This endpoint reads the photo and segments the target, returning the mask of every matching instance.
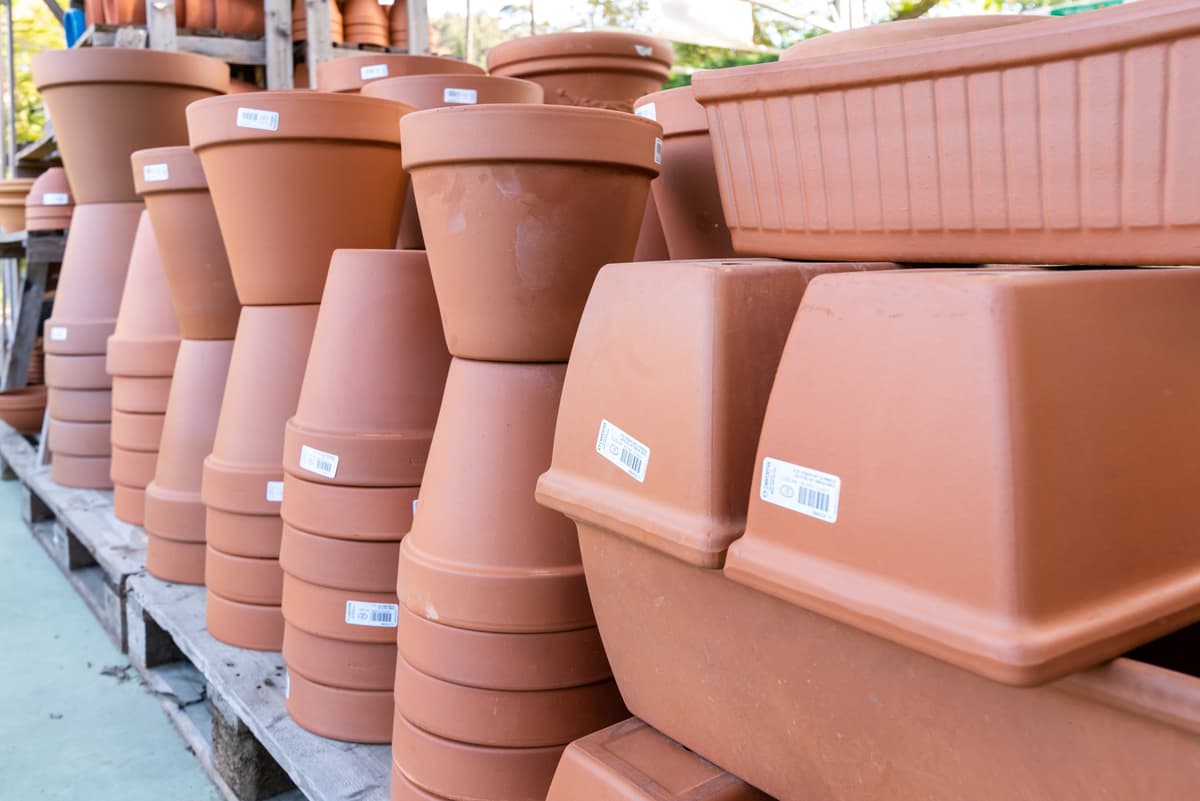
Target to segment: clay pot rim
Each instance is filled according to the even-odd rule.
[[[554,105],[515,104],[486,104],[473,106],[432,108],[407,115],[401,120],[401,132],[404,139],[403,166],[408,171],[447,164],[461,164],[473,162],[532,162],[608,164],[641,170],[657,177],[661,167],[655,162],[656,140],[662,137],[662,128],[657,122],[624,112],[595,108]],[[533,136],[516,132],[514,124],[529,121],[548,127],[547,136]],[[473,131],[475,136],[463,137],[463,129]],[[580,145],[580,137],[593,143]]]
[[[379,53],[336,58],[318,65],[316,71],[318,91],[333,93],[353,92],[385,78],[364,81],[361,76],[361,68],[383,64],[388,66],[388,78],[423,75],[443,75],[486,76],[485,70],[464,60],[449,57],[419,54]],[[452,65],[454,69],[437,69]],[[393,68],[400,70],[393,74]],[[347,29],[354,28],[352,23]]]
[[[534,91],[544,97],[544,91],[540,84],[522,78],[472,73],[438,73],[434,74],[415,74],[395,76],[372,81],[362,87],[360,94],[369,97],[377,97],[395,102],[409,102],[391,96],[390,90],[417,86],[417,91],[430,85],[451,88],[482,89],[497,87],[504,87]]]
[[[400,147],[399,119],[419,109],[399,102],[354,94],[292,90],[277,90],[212,97],[196,101],[188,106],[186,112],[189,139],[192,149],[198,154],[213,147],[254,142],[273,143],[301,140],[345,141]],[[279,113],[278,129],[274,131],[238,126],[236,110],[239,106]],[[337,113],[321,114],[314,120],[312,110],[323,106]],[[360,115],[357,121],[350,115]]]
[[[704,108],[696,101],[692,87],[688,86],[677,87],[647,94],[635,101],[633,108],[635,113],[656,120],[663,128],[663,138],[689,134],[707,134],[709,129],[707,116]],[[654,117],[638,111],[651,104],[654,106]]]
[[[37,385],[32,385],[20,388],[0,391],[0,406],[8,399],[29,398],[40,398],[45,399],[48,393],[47,385],[42,384]]]
[[[182,52],[145,49],[93,47],[43,51],[34,55],[31,62],[36,87],[40,92],[52,87],[76,84],[109,83],[125,83],[151,85],[168,85],[199,88],[223,94],[229,88],[229,69],[225,62],[206,56]]]
[[[518,64],[524,64],[530,67],[525,74],[562,69],[558,66],[546,65],[544,69],[533,69],[533,62],[553,60],[562,61],[605,59],[618,59],[629,62],[629,66],[622,65],[622,69],[630,69],[635,65],[647,65],[638,70],[660,76],[665,81],[673,62],[673,47],[666,40],[643,34],[620,31],[577,31],[534,35],[499,43],[488,50],[486,58],[488,72],[511,68]],[[638,48],[652,48],[649,54],[641,55]]]
[[[1048,16],[1003,14],[970,14],[960,16],[898,20],[835,32],[832,39],[827,39],[828,34],[809,38],[787,48],[779,55],[779,61],[791,61],[860,52],[901,43],[949,36],[1053,18]],[[883,25],[889,26],[885,32],[880,29]]]
[[[198,157],[189,146],[178,146],[144,149],[132,152],[130,159],[133,171],[135,190],[140,196],[180,191],[208,191],[207,180]],[[168,175],[166,180],[146,182],[144,168],[153,164],[166,164]]]

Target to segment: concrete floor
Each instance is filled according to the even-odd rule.
[[[29,533],[20,517],[18,482],[0,484],[0,681],[0,801],[220,801],[220,796],[165,715],[158,700],[142,686],[135,671],[109,639],[86,606]]]

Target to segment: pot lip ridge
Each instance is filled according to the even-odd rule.
[[[636,100],[633,105],[635,114],[657,121],[662,125],[665,137],[690,134],[708,134],[708,121],[705,108],[696,101],[692,87],[688,85],[649,93]]]
[[[399,75],[372,81],[364,85],[361,91],[363,96],[378,97],[391,100],[386,91],[391,87],[432,85],[445,84],[445,88],[484,89],[497,86],[520,87],[533,87],[539,92],[543,91],[541,85],[523,78],[483,74],[451,73]]]
[[[512,68],[519,64],[525,65],[524,74],[531,74],[539,72],[531,63],[544,60],[556,60],[560,62],[564,59],[620,58],[645,65],[642,71],[667,74],[673,62],[673,50],[669,42],[649,35],[623,31],[569,31],[524,37],[500,43],[489,49],[486,59],[489,72]]]
[[[484,76],[486,74],[482,68],[461,59],[445,56],[405,53],[364,53],[360,55],[337,58],[319,64],[316,69],[319,91],[332,93],[353,92],[378,80],[427,74]],[[362,68],[386,64],[388,68],[387,78],[362,80]],[[393,66],[402,71],[392,74],[390,70]],[[453,69],[440,69],[452,65]]]
[[[640,170],[656,177],[660,172],[659,143],[663,127],[654,121],[621,111],[570,106],[523,104],[487,104],[474,106],[433,108],[406,115],[400,122],[404,141],[403,166],[407,171],[446,164],[493,162],[530,162],[607,164]],[[520,122],[531,121],[545,127],[537,136],[529,136]],[[461,119],[462,115],[474,115],[477,119]],[[466,130],[474,136],[463,136]]]
[[[133,152],[130,157],[136,193],[142,196],[181,191],[208,191],[207,181],[198,157],[188,145],[144,149]],[[155,180],[147,180],[146,167],[161,165],[165,167],[166,175]]]
[[[198,154],[206,149],[223,145],[258,142],[267,143],[302,140],[346,141],[400,147],[399,119],[419,109],[400,102],[354,94],[297,90],[275,90],[207,98],[191,103],[186,111],[190,148]],[[238,124],[241,109],[265,113],[269,121],[255,124]],[[336,113],[321,114],[319,119],[312,119],[312,109],[336,109]]]
[[[170,85],[209,90],[220,95],[229,91],[229,66],[224,62],[208,56],[183,52],[146,49],[89,47],[44,51],[34,55],[31,62],[37,88],[40,92],[48,88],[73,84],[120,83],[155,85]]]

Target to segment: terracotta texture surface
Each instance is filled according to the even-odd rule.
[[[282,655],[289,670],[307,677],[311,680],[332,687],[390,692],[394,682],[397,653],[395,642],[351,642],[312,634],[297,626],[287,622],[284,633]]]
[[[169,377],[173,371],[179,347],[179,331],[153,229],[147,211],[142,211],[134,241],[116,325],[107,345],[107,370],[112,376]]]
[[[519,38],[494,45],[487,52],[488,71],[493,75],[523,78],[540,83],[545,89],[545,102],[550,104],[595,107],[629,112],[634,100],[661,87],[666,80],[673,60],[673,51],[669,42],[642,34],[612,31],[590,31],[546,34]]]
[[[107,456],[75,456],[67,454],[59,454],[51,462],[51,480],[64,486],[80,488],[107,489],[112,487],[112,481],[110,477],[111,459]]]
[[[547,796],[548,801],[685,801],[770,801],[768,796],[699,756],[636,718],[631,718],[577,740],[564,751]]]
[[[134,487],[143,488],[152,480],[157,460],[157,452],[133,451],[112,445],[111,452],[112,467],[111,476],[113,481]]]
[[[166,413],[172,381],[171,377],[148,377],[115,375],[112,379],[112,408],[135,413]]]
[[[413,108],[396,103],[350,95],[304,91],[245,93],[193,104],[187,111],[190,141],[204,167],[239,298],[244,305],[319,304],[332,252],[339,248],[390,248],[396,240],[408,178],[401,165],[399,119]],[[279,215],[275,224],[263,225],[262,210],[271,209]]]
[[[154,230],[181,336],[188,339],[234,339],[240,309],[216,215],[199,159],[188,146],[137,151],[131,157],[136,188],[146,204]]]
[[[206,627],[214,638],[231,645],[254,650],[279,651],[282,645],[284,621],[279,606],[247,604],[227,599],[210,591],[206,595]]]
[[[459,59],[433,55],[377,53],[331,59],[318,65],[316,73],[318,91],[346,93],[357,93],[369,85],[373,87],[381,80],[405,76],[444,75],[467,76],[483,76],[483,70],[475,65]],[[400,98],[370,92],[364,94],[396,100],[420,107],[425,107]]]
[[[112,394],[110,390],[80,390],[56,389],[52,385],[47,387],[47,407],[52,417],[62,420],[84,422],[104,422],[111,420]]]
[[[147,49],[91,47],[41,51],[32,60],[33,79],[54,123],[55,132],[71,186],[78,204],[137,202],[137,197],[129,167],[129,156],[134,151],[146,148],[189,144],[183,110],[192,102],[227,92],[229,80],[228,65],[216,59],[192,54]]]
[[[297,673],[288,671],[289,688],[286,705],[289,715],[304,728],[325,737],[350,742],[375,743],[387,743],[391,741],[393,710],[391,693],[387,691],[368,691],[331,687],[314,682]]]
[[[72,422],[57,420],[51,417],[48,427],[48,446],[53,452],[76,456],[109,456],[111,447],[110,439],[111,433],[110,424],[105,422]]]
[[[738,253],[809,259],[887,259],[924,262],[1004,262],[1137,265],[1200,262],[1200,195],[1191,190],[1200,178],[1200,139],[1184,134],[1194,121],[1181,93],[1200,50],[1200,6],[1189,0],[1159,0],[1110,8],[1044,24],[1017,25],[904,43],[876,50],[698,73],[692,86],[707,110],[725,217]]]
[[[67,181],[65,170],[60,167],[54,167],[42,173],[33,183],[25,199],[25,229],[30,231],[61,230],[69,227],[74,207],[74,199]]]
[[[355,540],[396,541],[408,532],[412,524],[414,504],[418,497],[419,487],[378,488],[346,487],[305,481],[285,472],[284,479],[284,498],[280,511],[284,521],[298,529],[323,536]]]
[[[0,418],[22,434],[34,434],[40,432],[47,403],[47,388],[43,385],[38,385],[0,392]]]
[[[144,511],[145,493],[143,488],[129,486],[114,482],[113,491],[113,513],[118,519],[133,525],[142,525],[144,518]]]
[[[982,14],[948,17],[901,20],[883,24],[878,23],[842,31],[838,31],[809,38],[785,49],[780,55],[780,62],[857,52],[898,44],[1032,22],[1055,22],[1054,17],[1016,14]]]
[[[276,559],[243,557],[221,552],[209,544],[206,557],[206,584],[210,591],[226,599],[246,604],[277,606],[281,603],[282,596],[283,574]]]
[[[628,260],[633,254],[651,180],[659,171],[655,159],[661,129],[656,122],[606,110],[522,105],[490,105],[427,110],[406,116],[402,122],[406,168],[412,172],[414,190],[450,353],[466,358],[532,362],[565,361],[594,275],[604,263]]]
[[[227,512],[211,507],[206,510],[205,538],[207,542],[215,548],[229,554],[247,557],[277,559],[280,550],[283,524],[278,515],[258,515]]]
[[[135,414],[114,410],[111,424],[113,444],[130,450],[151,451],[158,451],[165,418],[164,414]]]
[[[106,369],[106,355],[72,355],[46,354],[44,363],[46,384],[57,389],[79,390],[98,389],[111,389],[112,380]]]
[[[202,585],[204,581],[204,572],[206,549],[204,542],[185,542],[158,537],[147,530],[146,568],[152,575],[165,581],[185,584]],[[148,516],[150,512],[150,503],[145,503],[144,513]]]

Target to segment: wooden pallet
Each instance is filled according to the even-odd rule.
[[[22,513],[33,534],[135,667],[227,801],[387,801],[390,772],[389,747],[342,743],[307,733],[290,720],[285,709],[286,670],[279,654],[243,650],[215,641],[205,629],[205,588],[166,583],[144,572],[146,538],[143,529],[118,521],[112,514],[111,492],[65,488],[50,480],[50,468],[39,464],[35,449],[26,438],[0,421],[0,459],[7,474],[22,482]]]

